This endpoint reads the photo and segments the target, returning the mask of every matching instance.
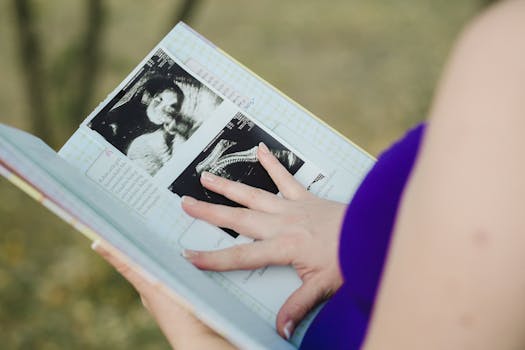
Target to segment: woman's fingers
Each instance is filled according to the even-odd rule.
[[[297,325],[306,315],[310,311],[320,302],[325,299],[326,295],[321,283],[312,279],[304,281],[302,285],[297,290],[291,294],[281,308],[277,317],[276,326],[278,333],[286,339],[290,339]]]
[[[270,214],[246,208],[231,207],[223,205],[213,204],[206,202],[197,200],[188,196],[183,196],[182,201],[182,207],[186,213],[195,218],[200,219],[219,227],[228,228],[247,236],[256,239],[266,239],[275,236],[278,232],[282,230],[282,224],[278,217]]]
[[[222,195],[229,199],[246,207],[258,210],[270,212],[277,210],[280,204],[280,198],[270,192],[254,187],[238,182],[232,181],[210,173],[205,171],[201,176],[201,182],[204,187],[214,192]]]
[[[221,250],[209,251],[199,251],[185,250],[184,255],[192,264],[201,269],[217,271],[244,270],[250,270],[272,265],[287,265],[291,264],[291,257],[294,255],[289,251],[296,248],[291,246],[282,240],[273,239],[273,240],[256,241],[252,243],[242,244]]]
[[[269,150],[265,144],[262,141],[259,145],[257,155],[259,161],[272,179],[283,196],[288,199],[295,200],[310,194],[305,189]]]
[[[279,211],[281,203],[278,198],[273,193],[238,182],[228,180],[208,172],[204,172],[201,177],[201,184],[208,189],[224,196],[229,199],[246,207],[258,210],[270,212]],[[269,150],[265,144],[261,142],[258,147],[257,156],[259,161],[276,185],[285,198],[294,200],[302,198],[310,195],[302,185],[298,182]]]
[[[100,255],[111,265],[125,278],[130,282],[139,293],[143,297],[149,294],[152,290],[156,290],[156,283],[147,279],[141,274],[137,271],[131,267],[119,257],[103,247],[99,240],[94,241],[91,247],[95,251]]]
[[[139,293],[146,309],[151,313],[166,336],[173,349],[186,348],[209,349],[233,349],[232,345],[219,335],[202,323],[189,311],[184,307],[178,304],[174,298],[166,293],[164,291],[157,282],[152,281],[132,266],[126,263],[118,254],[114,254],[109,250],[102,247],[99,241],[95,241],[91,247],[112,265],[134,286]]]

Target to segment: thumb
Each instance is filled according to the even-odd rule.
[[[277,317],[276,327],[279,334],[286,339],[290,339],[297,325],[311,309],[324,299],[325,294],[322,285],[314,280],[306,280],[297,290],[292,293],[283,305],[280,310]]]

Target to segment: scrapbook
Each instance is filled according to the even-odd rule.
[[[183,23],[179,23],[87,118],[57,153],[36,137],[6,125],[0,125],[0,173],[90,239],[103,241],[113,250],[184,303],[204,322],[241,348],[293,349],[298,346],[315,313],[310,314],[297,328],[289,343],[275,332],[275,319],[280,307],[301,282],[292,268],[271,266],[254,271],[208,272],[198,270],[181,256],[182,249],[212,250],[250,242],[248,238],[234,231],[213,226],[185,215],[180,205],[182,195],[188,195],[211,202],[232,205],[236,204],[203,188],[199,181],[200,174],[205,171],[277,193],[277,189],[256,158],[258,143],[263,142],[288,170],[312,193],[327,199],[349,202],[362,179],[375,161],[372,157]]]

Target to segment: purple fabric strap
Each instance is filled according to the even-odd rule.
[[[358,189],[348,208],[344,219],[340,241],[340,262],[345,282],[336,294],[327,302],[310,327],[301,345],[301,349],[359,349],[365,337],[389,244],[391,234],[401,195],[414,164],[424,130],[424,125],[420,125],[407,133],[404,138],[393,145],[381,155]]]

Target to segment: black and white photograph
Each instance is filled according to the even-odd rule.
[[[257,159],[257,150],[260,142],[264,142],[269,149],[288,170],[291,174],[295,174],[305,162],[299,157],[241,113],[237,113],[234,117],[204,149],[199,155],[181,174],[170,186],[169,190],[181,196],[188,195],[198,199],[213,203],[239,207],[239,204],[206,189],[200,183],[200,175],[206,171],[222,177],[266,190],[273,193],[278,193],[278,189]],[[235,239],[238,235],[234,230],[223,229]]]
[[[101,135],[111,144],[136,164],[145,170],[152,176],[170,160],[178,145],[188,140],[207,118],[212,118],[215,111],[223,101],[221,97],[213,92],[185,70],[163,51],[159,48],[142,68],[116,96],[86,125]]]

